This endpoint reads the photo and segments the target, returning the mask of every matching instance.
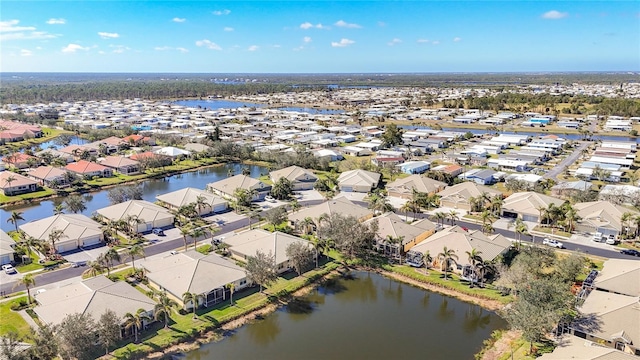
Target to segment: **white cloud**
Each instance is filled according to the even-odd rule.
[[[98,35],[103,39],[111,39],[118,38],[121,36],[117,33],[99,32],[98,31]]]
[[[382,21],[378,21],[377,24],[379,27],[385,27],[386,25],[386,23]]]
[[[80,45],[71,43],[62,49],[62,52],[67,53],[74,53],[79,50],[85,51],[89,50],[89,47],[84,47]]]
[[[419,39],[418,38],[417,43],[428,43],[431,41],[427,39]]]
[[[458,37],[454,37],[453,40],[455,42],[459,42],[463,39],[459,37]]]
[[[222,29],[226,32],[233,32],[234,30],[234,28],[230,27],[225,27]]]
[[[402,40],[398,38],[396,38],[392,39],[389,43],[388,41],[387,45],[392,46],[402,43]]]
[[[545,12],[542,16],[542,18],[547,19],[560,19],[564,18],[568,16],[568,13],[564,12],[560,12],[556,10],[550,10],[552,11]]]
[[[361,26],[357,24],[353,23],[348,23],[342,20],[338,20],[334,25],[338,27],[351,28],[361,28]]]
[[[108,47],[115,49],[111,52],[118,54],[124,53],[125,51],[132,50],[128,47],[123,45],[111,45]]]
[[[66,19],[60,18],[50,18],[46,23],[50,25],[61,25],[66,24]]]
[[[186,20],[186,18],[183,18],[175,17],[171,20],[174,22],[179,23],[184,23]]]
[[[303,39],[304,43],[308,43],[312,42],[312,38],[308,36],[305,36]]]
[[[281,48],[281,45],[279,44],[275,44],[271,46],[274,48]]]
[[[339,42],[331,42],[331,46],[334,47],[346,47],[355,43],[355,41],[346,38],[342,38]]]
[[[312,28],[321,29],[330,29],[330,28],[319,23],[315,25],[309,22],[305,22],[298,26],[302,29],[307,30]]]
[[[58,37],[60,35],[52,34],[47,32],[41,31],[36,31],[37,29],[32,26],[18,26],[19,20],[15,20],[0,21],[0,41],[15,40],[49,39]]]
[[[203,39],[205,40],[199,40],[195,42],[196,46],[201,47],[205,47],[212,50],[217,50],[219,51],[223,49],[220,46],[213,42],[207,39]]]
[[[223,9],[225,10],[217,10],[212,12],[212,14],[217,16],[228,15],[232,12],[231,11],[227,9]]]
[[[154,50],[159,51],[174,51],[172,50],[178,51],[182,53],[186,53],[190,51],[189,50],[185,48],[181,47],[178,47],[174,48],[169,46],[157,46],[159,47],[155,47]]]
[[[437,45],[441,42],[437,40],[433,41],[432,42],[433,45]]]
[[[248,47],[247,51],[252,51],[250,52],[257,51],[259,48],[259,46],[255,45],[252,45]]]
[[[33,54],[33,52],[29,50],[25,49],[21,49],[20,52],[20,56],[27,57],[32,56]]]
[[[0,22],[0,33],[11,32],[31,31],[35,31],[36,29],[35,27],[29,26],[16,26],[19,24],[19,20],[15,20],[1,21]]]

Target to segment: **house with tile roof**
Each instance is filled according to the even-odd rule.
[[[38,187],[38,183],[34,180],[22,175],[13,172],[7,171],[0,171],[0,188],[5,196],[13,196],[37,191]]]
[[[131,217],[136,217],[140,222],[135,230],[140,233],[150,231],[154,228],[165,228],[173,226],[175,216],[168,210],[160,206],[144,200],[130,200],[125,202],[116,204],[96,210],[97,214],[103,217],[105,220],[114,222],[127,219]]]
[[[359,192],[366,193],[371,191],[378,186],[381,176],[381,174],[369,171],[358,169],[352,170],[341,173],[337,180],[340,191],[345,192]]]
[[[61,239],[55,243],[56,252],[61,253],[71,251],[79,248],[98,244],[102,242],[104,238],[102,229],[100,224],[86,216],[81,214],[60,214],[42,219],[28,222],[18,227],[29,236],[45,242],[49,242],[49,234],[56,230],[62,231],[63,235]]]
[[[310,190],[314,188],[315,183],[318,179],[316,175],[311,171],[294,165],[286,168],[270,172],[270,179],[275,183],[281,178],[287,178],[291,183],[294,191],[305,190]]]
[[[95,177],[109,177],[113,176],[113,169],[96,163],[85,160],[80,160],[80,161],[72,163],[65,166],[65,169],[78,175],[88,179]]]
[[[207,206],[195,210],[201,215],[224,212],[228,209],[228,201],[217,196],[210,192],[190,187],[188,187],[176,191],[156,196],[156,199],[164,206],[168,207],[169,209],[176,210],[181,207],[189,204],[196,203],[199,197],[203,198]]]
[[[233,198],[236,189],[243,189],[249,191],[256,191],[251,201],[260,201],[264,200],[264,197],[269,194],[271,187],[261,181],[242,174],[240,174],[223,179],[213,183],[208,184],[207,188],[214,193],[225,198]]]
[[[504,199],[501,211],[503,217],[514,218],[520,218],[524,221],[540,223],[541,219],[541,208],[548,208],[550,204],[554,204],[555,206],[559,206],[563,204],[564,200],[542,194],[535,192],[517,192]]]
[[[139,162],[123,156],[108,156],[100,160],[99,159],[99,164],[113,169],[121,174],[126,175],[134,175],[140,173],[141,167]]]
[[[388,195],[405,199],[411,199],[414,192],[429,194],[434,194],[445,189],[447,185],[446,183],[435,180],[428,177],[415,174],[404,178],[400,178],[386,185]]]

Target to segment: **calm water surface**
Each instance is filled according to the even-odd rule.
[[[227,164],[223,166],[208,168],[182,174],[175,175],[161,179],[147,180],[140,183],[144,190],[143,199],[152,202],[154,202],[157,195],[175,191],[187,187],[192,187],[200,189],[205,189],[207,184],[226,178],[230,169],[236,174],[241,173],[243,168],[249,168],[251,177],[257,178],[263,174],[267,174],[269,170],[260,166],[237,164]],[[4,208],[0,210],[0,228],[6,231],[15,230],[14,225],[6,222],[12,210],[20,211],[25,221],[20,224],[30,221],[42,219],[53,215],[53,210],[55,206],[64,200],[62,197],[57,199]],[[82,213],[89,216],[98,209],[111,205],[107,196],[107,190],[90,193],[84,195],[87,200],[86,205],[87,209]]]
[[[247,107],[253,107],[257,108],[266,107],[268,105],[255,103],[223,100],[181,100],[172,102],[175,104],[190,107],[200,107],[213,110],[226,109],[233,109]],[[313,108],[301,107],[279,107],[278,110],[288,111],[303,112],[311,114],[341,114],[345,112],[342,110],[325,109],[312,107]]]
[[[310,308],[302,306],[282,308],[264,319],[245,326],[220,342],[203,345],[199,350],[187,354],[186,358],[192,360],[235,359],[400,359],[471,359],[494,330],[507,327],[505,321],[492,312],[487,311],[478,306],[462,302],[456,299],[425,291],[381,276],[374,273],[358,272],[353,280],[340,280],[334,286],[321,287],[305,298]]]

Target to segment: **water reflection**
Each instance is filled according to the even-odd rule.
[[[275,340],[281,331],[279,325],[279,319],[280,313],[276,312],[258,321],[258,323],[252,325],[258,325],[260,326],[251,326],[251,325],[246,327],[248,335],[253,341],[255,343],[261,346],[266,346]]]
[[[212,355],[201,360],[226,359],[349,359],[411,359],[426,358],[430,360],[469,359],[480,349],[484,340],[488,338],[493,330],[504,328],[507,324],[493,313],[451,298],[393,281],[374,273],[356,272],[354,277],[347,279],[341,278],[334,282],[327,282],[320,288],[301,299],[296,308],[282,309],[260,321],[242,327],[231,337],[216,343],[202,345],[201,351],[210,350]],[[464,341],[460,341],[460,332],[464,332]],[[382,292],[383,296],[377,296],[378,291]]]

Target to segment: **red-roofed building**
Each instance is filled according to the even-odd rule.
[[[79,161],[74,163],[69,164],[64,168],[67,170],[82,176],[86,178],[90,178],[95,176],[100,177],[109,177],[113,176],[113,171],[111,168],[95,163],[84,160]]]
[[[27,124],[22,124],[17,122],[0,120],[0,144],[4,144],[8,142],[22,141],[26,138],[37,138],[42,136],[42,131],[39,126]]]
[[[4,162],[16,168],[20,169],[24,169],[29,167],[29,159],[34,159],[39,165],[40,160],[35,157],[21,153],[17,152],[17,153],[12,154],[5,157],[3,159]],[[33,162],[33,160],[30,161]]]
[[[128,143],[136,146],[143,145],[148,145],[152,146],[155,145],[155,141],[151,138],[147,136],[137,135],[138,134],[133,134],[123,138],[122,140]]]
[[[38,187],[37,182],[22,175],[15,173],[7,171],[2,171],[0,174],[0,188],[5,196],[12,196],[36,191]]]

